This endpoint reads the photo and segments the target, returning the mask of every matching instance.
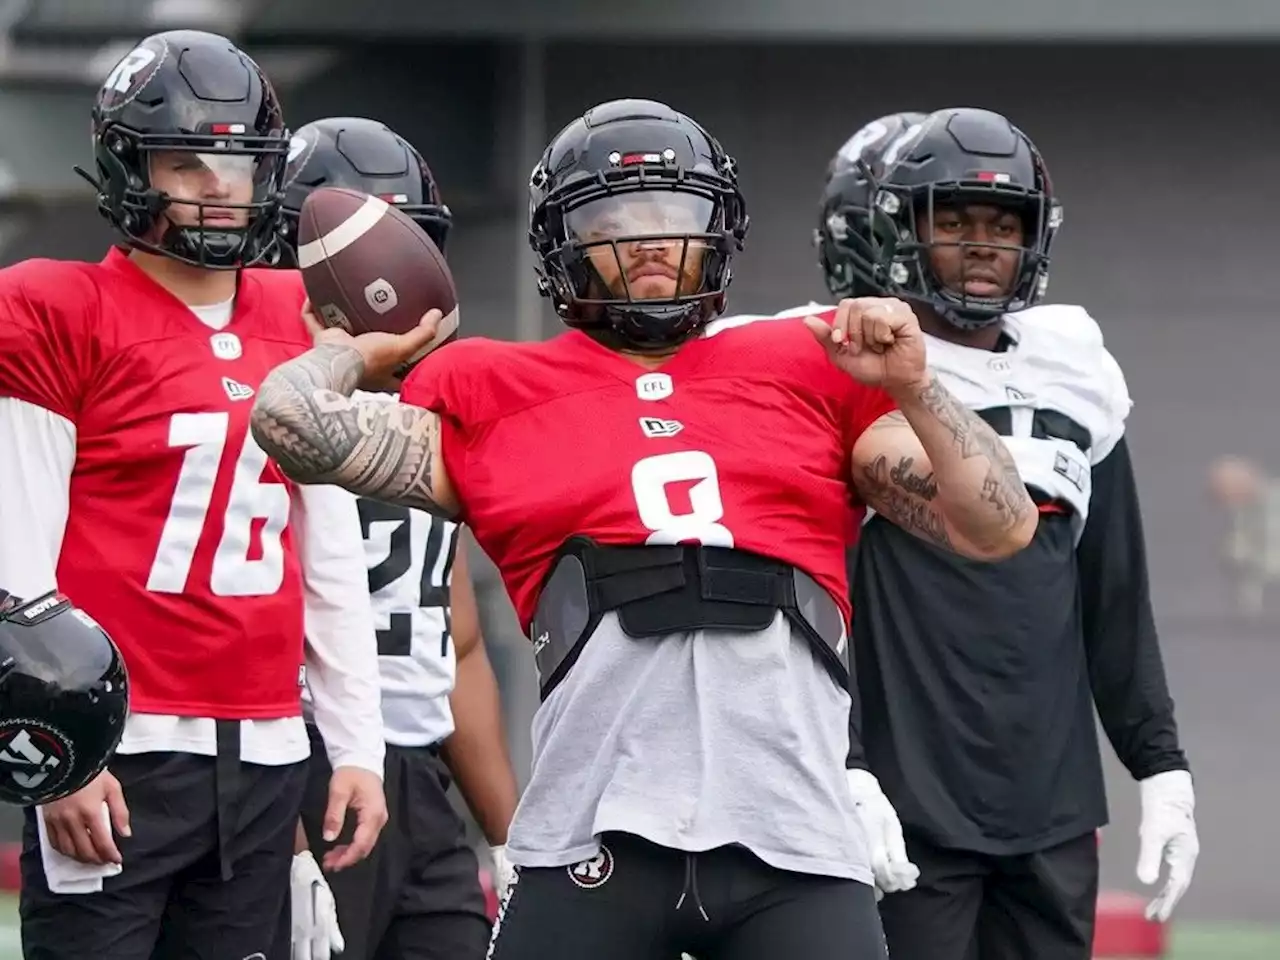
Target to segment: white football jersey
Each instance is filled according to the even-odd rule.
[[[1003,328],[1014,343],[1002,353],[975,349],[926,335],[929,366],[964,406],[981,413],[1004,439],[1026,484],[1073,506],[1077,538],[1088,516],[1093,466],[1102,461],[1122,438],[1132,404],[1121,367],[1105,347],[1101,328],[1082,306],[1042,305],[1004,317]],[[721,317],[708,326],[706,335],[763,319],[755,314]],[[771,315],[779,320],[821,313],[835,308],[813,302]]]
[[[451,634],[449,600],[453,562],[458,540],[458,525],[420,511],[361,498],[358,503],[379,652],[383,720],[386,743],[402,746],[425,746],[444,740],[455,730],[449,700],[456,679],[456,658]],[[388,395],[359,393],[360,399],[394,399]]]
[[[983,414],[1005,441],[1027,485],[1073,506],[1078,537],[1088,516],[1093,467],[1109,454],[1124,434],[1125,422],[1132,405],[1122,371],[1105,346],[1100,328],[1081,306],[1045,305],[1005,316],[1003,328],[1014,342],[1004,352],[990,352],[928,337],[928,362],[941,381],[966,406]]]

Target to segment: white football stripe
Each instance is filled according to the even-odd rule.
[[[300,269],[305,269],[339,253],[369,231],[384,215],[390,207],[386,202],[374,196],[369,196],[362,207],[327,234],[300,246],[298,250],[298,264]]]
[[[459,311],[457,305],[451,312],[442,318],[435,336],[426,346],[409,359],[408,363],[415,363],[433,350],[447,337],[456,331],[459,326]]]

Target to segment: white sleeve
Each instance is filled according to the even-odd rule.
[[[1108,428],[1105,434],[1095,438],[1090,454],[1091,462],[1095,466],[1105,460],[1125,434],[1127,418],[1133,405],[1122,369],[1112,354],[1104,347],[1100,347],[1102,383],[1106,392],[1105,411],[1108,422]]]
[[[69,420],[39,406],[15,398],[4,397],[0,399],[0,448],[9,452],[0,458],[0,587],[20,597],[31,599],[56,588],[57,564],[67,520],[69,505],[69,487],[76,456],[76,428]]]
[[[304,579],[307,677],[317,725],[333,767],[356,766],[383,775],[385,747],[381,713],[379,664],[364,552],[355,497],[337,486],[298,486],[294,504],[294,527]]]

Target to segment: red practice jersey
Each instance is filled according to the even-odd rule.
[[[526,631],[558,548],[575,534],[613,545],[693,543],[737,548],[793,564],[825,586],[848,618],[845,551],[849,538],[851,448],[867,426],[894,407],[884,391],[862,386],[834,366],[800,319],[737,318],[717,324],[653,373],[574,330],[545,343],[510,343],[479,339],[462,340],[426,358],[405,381],[401,400],[441,413],[444,464],[460,496],[464,519],[500,571]]]
[[[234,315],[223,331],[213,330],[115,249],[100,264],[35,260],[0,271],[0,394],[37,405],[75,424],[77,445],[66,527],[57,570],[58,587],[101,623],[121,648],[132,680],[131,708],[136,712],[232,719],[279,718],[300,713],[299,671],[303,650],[302,580],[288,525],[291,495],[287,480],[254,442],[248,430],[250,409],[265,373],[311,346],[299,314],[304,294],[296,272],[251,270],[241,272]]]

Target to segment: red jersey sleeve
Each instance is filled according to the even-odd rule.
[[[868,427],[883,415],[896,409],[896,402],[881,388],[868,386],[848,378],[841,400],[845,448],[849,451]],[[811,315],[829,324],[834,322],[837,308],[811,305],[807,308],[795,308],[778,316],[789,316]]]
[[[848,402],[848,412],[846,420],[848,433],[848,449],[852,450],[853,445],[870,426],[881,417],[897,408],[897,404],[888,393],[881,388],[864,385],[855,381]]]
[[[473,432],[481,416],[480,407],[484,395],[483,382],[489,341],[475,338],[453,342],[433,352],[416,364],[403,383],[400,395],[401,401],[439,414],[441,419],[441,446],[444,466],[462,508],[462,520],[466,514],[465,496],[467,456]]]
[[[100,295],[87,270],[88,265],[50,260],[31,260],[0,270],[0,395],[31,403],[73,422],[77,419],[88,382],[95,365],[90,334]]]

